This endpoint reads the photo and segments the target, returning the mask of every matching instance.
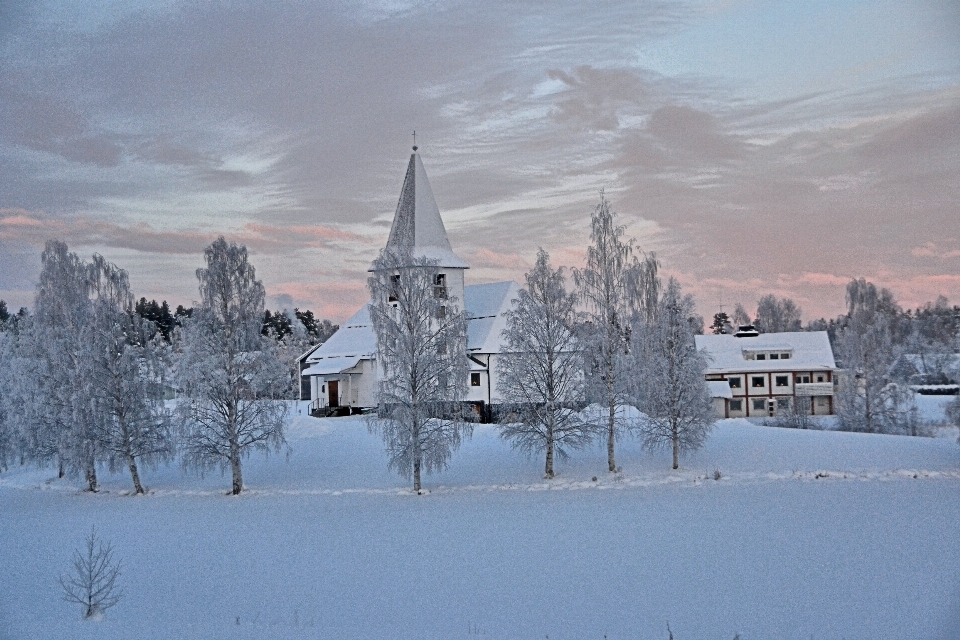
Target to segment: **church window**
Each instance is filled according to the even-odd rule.
[[[390,282],[391,284],[389,296],[389,302],[398,302],[398,295],[400,284],[400,274],[395,274],[390,276]]]
[[[434,297],[442,299],[447,299],[446,274],[435,274],[434,283]]]

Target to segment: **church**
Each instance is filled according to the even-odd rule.
[[[513,281],[473,285],[465,285],[465,272],[470,266],[453,252],[421,159],[415,145],[409,161],[386,248],[402,249],[414,258],[427,258],[438,265],[436,286],[444,288],[444,296],[461,301],[468,319],[467,346],[470,369],[465,400],[474,406],[481,420],[489,419],[491,403],[498,404],[496,361],[501,349],[501,334],[506,325],[504,315],[518,295],[519,285]],[[360,412],[377,406],[378,373],[376,337],[370,317],[369,302],[360,309],[327,341],[302,356],[303,391],[309,388],[312,415],[343,415]]]

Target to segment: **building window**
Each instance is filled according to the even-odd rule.
[[[326,391],[326,385],[324,384],[322,385],[321,386],[321,393],[325,393]]]
[[[790,353],[781,353],[780,356],[781,359],[790,359],[791,356]]]
[[[481,383],[481,377],[479,372],[471,372],[470,377],[470,384],[475,387],[479,387]]]
[[[434,282],[434,297],[442,299],[447,299],[446,275],[441,273],[435,275]]]
[[[761,353],[756,355],[756,360],[766,360],[766,354]]]
[[[743,409],[743,400],[730,400],[729,407],[731,412],[741,412]]]
[[[829,403],[829,398],[827,397],[818,397],[817,396],[816,401],[817,406],[822,407],[827,407]]]
[[[789,377],[785,375],[783,376],[775,376],[775,383],[777,387],[785,387],[789,386]]]
[[[734,378],[730,378],[728,381],[730,387],[733,388],[737,388],[737,389],[741,388],[741,380],[738,376]]]
[[[436,317],[441,320],[446,318],[447,312],[446,306],[445,305],[441,305],[437,310]]]
[[[818,375],[817,378],[817,383],[824,382],[824,378],[822,375]]]
[[[395,274],[390,276],[390,282],[391,284],[388,302],[397,302],[398,300],[397,294],[399,290],[400,282],[400,274]]]
[[[790,398],[778,398],[776,401],[776,408],[783,411],[790,411]]]
[[[752,388],[761,388],[765,386],[765,382],[766,378],[763,376],[753,376],[752,379]]]
[[[773,354],[770,354],[770,359],[773,360],[778,360],[779,358],[779,354],[775,353],[771,353]]]
[[[797,376],[797,383],[803,383],[805,384],[810,382],[810,380],[809,376]]]
[[[766,399],[755,399],[752,404],[753,410],[757,411],[761,411],[766,410]]]

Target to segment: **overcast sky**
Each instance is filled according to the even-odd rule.
[[[891,288],[905,307],[927,302],[941,293],[960,304],[960,2],[864,1],[536,2],[304,2],[52,1],[0,0],[0,297],[14,307],[31,304],[43,241],[60,237],[85,258],[96,251],[129,271],[137,295],[189,304],[198,297],[196,275],[205,245],[219,235],[247,244],[273,307],[297,306],[341,322],[365,300],[365,270],[385,242],[408,160],[413,129],[455,251],[471,264],[468,283],[522,278],[542,245],[557,265],[581,266],[589,220],[602,188],[643,251],[655,251],[707,316],[740,300],[750,311],[765,292],[793,297],[809,318],[842,312],[844,283],[859,276]]]

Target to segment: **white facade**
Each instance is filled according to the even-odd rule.
[[[834,411],[834,383],[837,369],[827,333],[820,331],[773,333],[744,337],[729,335],[708,335],[696,336],[696,349],[705,351],[708,357],[707,380],[711,385],[714,406],[719,417],[769,417],[779,410],[796,406],[812,415],[832,415]],[[715,383],[727,384],[727,390],[723,390]]]
[[[498,401],[496,363],[501,345],[500,335],[505,325],[504,315],[518,295],[519,287],[514,281],[479,285],[465,285],[464,273],[469,266],[453,252],[419,155],[415,153],[410,158],[387,246],[404,250],[414,257],[423,257],[437,262],[442,281],[435,286],[445,286],[447,296],[456,299],[468,315],[467,347],[470,364],[466,400],[476,405],[482,416],[485,408]],[[369,306],[365,305],[326,342],[305,358],[306,367],[301,375],[309,377],[311,406],[314,412],[355,411],[376,407],[377,400],[376,336],[370,319]]]

